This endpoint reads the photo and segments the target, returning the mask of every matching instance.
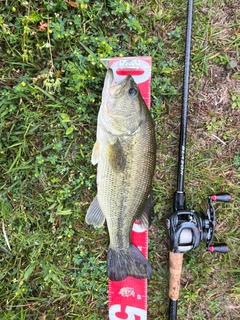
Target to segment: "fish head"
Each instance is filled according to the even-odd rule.
[[[100,119],[102,123],[107,131],[114,135],[130,135],[134,134],[139,127],[141,123],[141,117],[144,101],[139,90],[138,86],[130,74],[126,76],[123,80],[117,83],[115,83],[112,69],[108,69],[105,79],[102,97],[101,114]]]

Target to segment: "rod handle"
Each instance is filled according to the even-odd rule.
[[[228,202],[232,201],[231,200],[231,195],[229,194],[219,194],[217,195],[212,195],[210,196],[212,201]]]
[[[176,301],[179,297],[180,287],[180,283],[181,275],[183,260],[183,253],[177,253],[169,252],[169,270],[170,274],[169,285],[169,296],[170,300]]]

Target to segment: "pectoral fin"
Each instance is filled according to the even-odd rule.
[[[144,229],[148,228],[151,224],[152,221],[154,217],[154,205],[153,200],[152,193],[150,193],[145,204],[142,214],[136,219],[138,219],[140,223],[140,227]]]
[[[96,141],[93,148],[91,159],[92,164],[95,165],[98,163],[99,159],[99,145],[98,141]]]
[[[125,154],[120,142],[119,143],[119,139],[116,139],[116,140],[113,144],[109,143],[108,150],[108,155],[110,166],[116,171],[121,171],[125,168],[126,162]]]
[[[88,225],[92,225],[97,228],[103,226],[104,222],[105,222],[105,218],[102,212],[98,202],[97,198],[96,196],[88,208],[87,213],[85,219],[85,220]]]

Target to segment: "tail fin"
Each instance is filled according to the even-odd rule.
[[[107,257],[107,271],[109,279],[113,281],[120,281],[125,279],[126,277],[131,276],[138,279],[150,278],[153,272],[151,267],[148,261],[138,249],[132,244],[131,244],[129,248],[126,250],[115,251],[109,246]]]

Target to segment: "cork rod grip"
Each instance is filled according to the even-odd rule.
[[[183,253],[176,253],[170,252],[169,255],[169,269],[170,273],[169,288],[169,297],[170,299],[175,301],[178,300],[179,296],[180,286],[180,281],[182,268],[183,258]]]

